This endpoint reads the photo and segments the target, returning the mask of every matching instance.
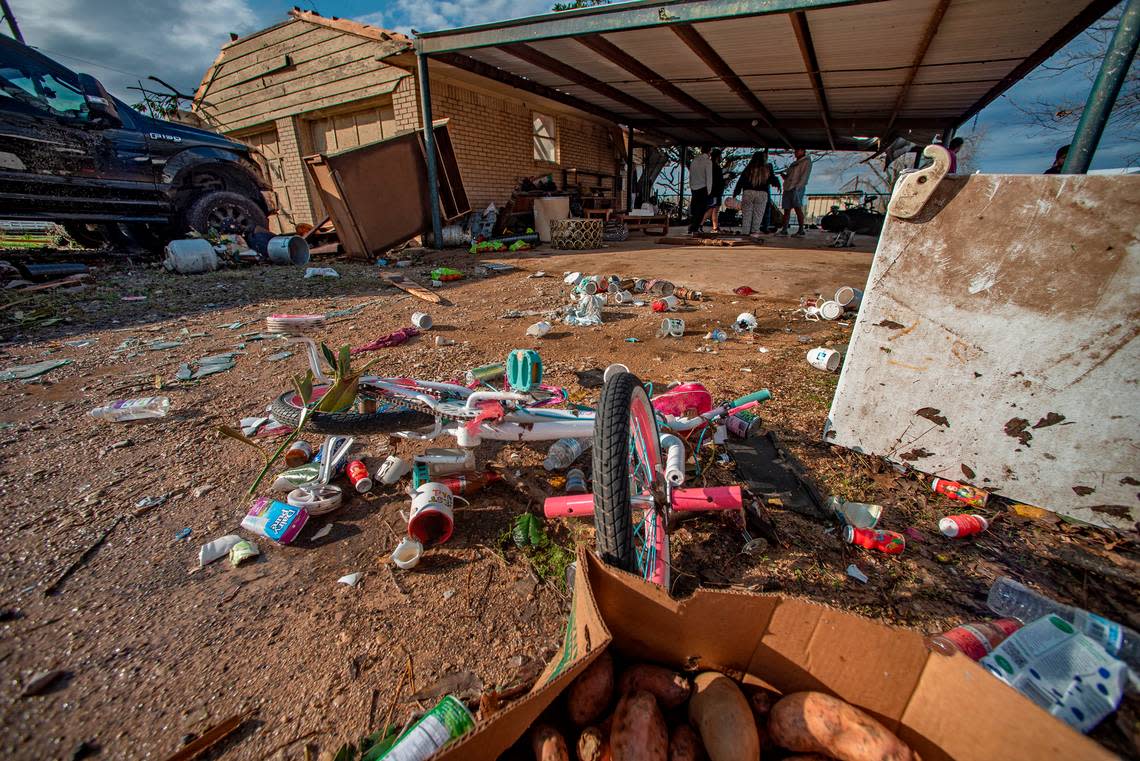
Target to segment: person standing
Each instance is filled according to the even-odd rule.
[[[784,224],[779,234],[788,236],[792,210],[796,213],[799,227],[796,236],[805,236],[803,206],[805,189],[810,176],[812,164],[804,149],[795,149],[793,154],[795,159],[783,173],[784,177],[784,185],[782,201],[782,208],[784,212]]]
[[[705,148],[701,148],[699,154],[691,161],[689,176],[689,186],[691,197],[689,213],[689,226],[688,231],[690,235],[695,234],[698,230],[708,206],[708,199],[713,183],[713,172],[711,159]]]
[[[964,144],[964,139],[960,137],[954,137],[949,143],[947,147],[950,154],[950,163],[949,174],[957,174],[958,168],[958,153]]]
[[[763,223],[769,198],[768,190],[771,172],[765,152],[757,151],[752,156],[737,182],[733,195],[740,195],[742,200],[741,212],[742,224],[742,235],[756,237],[763,231]]]
[[[712,168],[712,180],[706,209],[698,226],[698,230],[703,229],[705,223],[711,216],[712,224],[712,230],[714,234],[719,232],[719,208],[722,202],[725,185],[724,173],[721,150],[717,148],[713,148],[710,153],[710,157]]]
[[[1042,174],[1060,174],[1068,155],[1070,147],[1068,144],[1058,149],[1056,153],[1054,163]]]

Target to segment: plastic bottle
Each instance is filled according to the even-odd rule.
[[[905,536],[896,532],[884,530],[856,528],[852,526],[844,526],[843,540],[848,543],[870,549],[875,549],[888,554],[901,554],[905,549]]]
[[[502,476],[492,470],[483,472],[465,473],[439,477],[436,481],[448,487],[454,495],[468,496],[477,493],[487,486],[502,480]]]
[[[1008,577],[1000,577],[991,587],[987,600],[988,607],[999,615],[1019,619],[1024,625],[1050,614],[1055,614],[1072,624],[1086,635],[1101,644],[1108,653],[1126,662],[1134,672],[1140,672],[1140,634],[1126,627],[1085,610],[1061,603],[1034,591]]]
[[[959,514],[945,517],[939,520],[939,529],[942,534],[950,538],[960,538],[983,532],[989,527],[988,519],[980,515],[966,514]]]
[[[998,645],[1022,626],[1021,622],[1012,618],[1004,618],[986,622],[970,622],[953,628],[947,631],[929,638],[927,644],[933,650],[949,655],[956,651],[962,652],[976,662],[987,655]]]
[[[574,468],[567,471],[565,490],[567,494],[581,494],[586,493],[587,487],[584,472],[578,468]]]
[[[988,492],[962,483],[939,478],[932,480],[931,490],[948,498],[962,502],[974,508],[983,508],[988,498]]]
[[[118,400],[92,410],[87,414],[98,419],[116,422],[123,422],[144,419],[166,417],[170,407],[170,400],[166,397],[148,397],[126,400]]]
[[[544,463],[544,467],[547,471],[551,471],[566,468],[579,458],[583,453],[589,449],[592,443],[591,439],[584,439],[564,438],[555,442],[550,448]]]

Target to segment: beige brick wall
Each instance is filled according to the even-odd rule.
[[[433,119],[448,118],[450,133],[465,186],[472,208],[478,210],[490,203],[504,204],[521,178],[550,174],[558,186],[562,184],[561,168],[568,168],[615,173],[616,166],[610,131],[603,125],[561,112],[535,107],[524,99],[497,95],[480,89],[433,78],[432,89]],[[555,118],[559,162],[551,163],[536,161],[533,154],[532,115],[536,111]],[[402,92],[399,88],[394,95],[397,125],[402,128],[419,126],[418,98],[416,91]]]
[[[310,197],[306,175],[307,170],[301,157],[305,152],[299,132],[299,121],[297,117],[289,116],[275,120],[278,137],[279,152],[282,157],[293,223],[305,223],[314,224],[316,220],[312,201]]]

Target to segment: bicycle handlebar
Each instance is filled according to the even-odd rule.
[[[762,402],[770,400],[773,397],[768,389],[762,389],[734,400],[727,406],[734,408],[742,406],[751,402]]]

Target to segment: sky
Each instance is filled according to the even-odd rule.
[[[10,0],[27,42],[71,69],[95,75],[113,93],[129,103],[139,102],[139,93],[126,89],[153,74],[185,92],[193,92],[230,32],[245,34],[285,20],[287,11],[295,4],[323,15],[355,19],[402,32],[434,30],[547,12],[552,0],[246,0]],[[973,167],[986,172],[1039,173],[1048,167],[1057,148],[1070,140],[1066,133],[1045,133],[1015,106],[1062,93],[1069,100],[1083,101],[1090,82],[1075,72],[1056,77],[1040,71],[1021,82],[989,106],[960,132],[967,140],[982,134]],[[1123,166],[1140,154],[1140,127],[1130,130],[1110,129],[1102,140],[1092,164],[1093,169]],[[808,192],[826,192],[838,189],[852,175],[839,171],[837,159],[817,161]],[[1070,46],[1086,44],[1079,37]]]

